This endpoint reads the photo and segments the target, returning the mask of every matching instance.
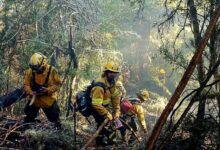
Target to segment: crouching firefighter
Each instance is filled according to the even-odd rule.
[[[96,79],[95,82],[100,82],[105,84],[105,89],[104,89],[100,86],[96,86],[92,88],[91,92],[91,96],[92,102],[91,102],[93,110],[92,115],[94,117],[98,127],[103,123],[106,118],[110,121],[114,120],[119,118],[120,114],[120,96],[118,91],[116,87],[115,86],[115,79],[120,71],[119,65],[113,62],[109,62],[104,66],[104,70],[100,78]],[[99,146],[103,146],[110,145],[115,143],[115,136],[116,136],[114,131],[106,125],[101,131],[96,139],[96,145]],[[110,103],[112,106],[113,110],[110,110]]]
[[[149,95],[148,91],[144,89],[145,90],[141,90],[136,93],[137,96],[135,97],[126,97],[121,100],[121,104],[120,105],[122,114],[120,118],[124,122],[128,125],[124,125],[120,130],[122,138],[125,141],[127,141],[127,137],[126,130],[126,128],[127,130],[130,126],[134,132],[137,132],[138,128],[137,124],[136,119],[137,118],[145,134],[146,132],[147,134],[147,128],[145,120],[144,110],[142,106],[142,103],[149,99]],[[135,139],[134,138],[132,135],[131,140]]]
[[[48,64],[48,61],[46,56],[40,53],[34,53],[31,57],[29,63],[30,68],[25,72],[24,83],[24,87],[25,91],[29,97],[29,100],[24,109],[26,116],[24,119],[25,122],[35,122],[35,118],[37,117],[40,107],[42,109],[49,121],[54,123],[55,127],[59,128],[61,127],[60,118],[59,120],[60,110],[56,101],[56,91],[60,88],[61,84],[61,82],[56,69]]]

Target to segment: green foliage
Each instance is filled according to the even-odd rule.
[[[169,90],[170,89],[166,89],[168,88],[164,86],[158,79],[159,78],[152,77],[148,77],[148,78],[142,81],[141,80],[142,84],[139,86],[142,87],[148,87],[146,88],[153,92],[157,93],[161,95],[168,96],[172,95],[171,94]]]
[[[108,61],[114,61],[118,62],[122,64],[123,60],[122,55],[121,53],[115,50],[108,50],[98,49],[96,50],[85,50],[85,53],[79,56],[79,67],[80,71],[79,74],[81,77],[85,77],[87,79],[93,79],[98,77],[102,73],[103,65]]]

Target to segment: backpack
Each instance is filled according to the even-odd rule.
[[[120,106],[122,113],[126,113],[125,114],[129,112],[130,111],[134,110],[134,108],[133,104],[140,104],[141,103],[139,99],[132,97],[126,97],[123,99],[122,100],[120,104]]]
[[[133,104],[141,104],[141,100],[138,98],[133,97],[129,97],[129,101]]]
[[[100,82],[91,81],[93,82],[88,86],[87,86],[86,90],[82,91],[79,92],[76,96],[77,109],[83,116],[88,117],[92,114],[92,108],[93,110],[91,103],[92,100],[91,99],[90,94],[93,87],[98,86],[102,87],[104,90],[105,93],[106,89],[106,85],[104,83]]]

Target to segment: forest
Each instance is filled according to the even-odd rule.
[[[220,14],[220,0],[0,0],[0,149],[5,150],[50,150],[119,149],[140,150],[144,149],[151,150],[155,149],[166,150],[220,150],[220,28],[219,18]],[[80,99],[85,98],[90,100],[88,105],[91,114],[87,116],[83,114],[79,107],[83,105]],[[80,96],[89,90],[85,97]],[[121,105],[126,102],[126,109]]]

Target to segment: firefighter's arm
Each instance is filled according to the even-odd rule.
[[[106,116],[109,120],[112,120],[112,116],[110,112],[102,105],[103,103],[104,93],[104,89],[101,87],[97,86],[93,88],[91,92],[92,104],[93,108],[102,116]]]
[[[61,86],[61,81],[58,74],[56,69],[53,67],[51,68],[51,72],[50,77],[52,78],[51,82],[52,81],[49,85],[49,82],[48,85],[47,90],[48,94],[51,94],[57,91]]]
[[[137,110],[135,110],[137,114],[138,119],[141,125],[145,132],[147,129],[145,119],[144,111],[142,106],[140,105],[135,105],[135,109]]]
[[[111,90],[112,104],[115,114],[114,115],[114,119],[119,118],[120,114],[120,94],[118,90],[117,89],[116,87],[115,90],[114,88],[112,92]]]
[[[34,92],[32,91],[31,87],[32,73],[31,69],[29,69],[25,71],[24,82],[24,87],[26,94],[30,95],[30,94]]]

